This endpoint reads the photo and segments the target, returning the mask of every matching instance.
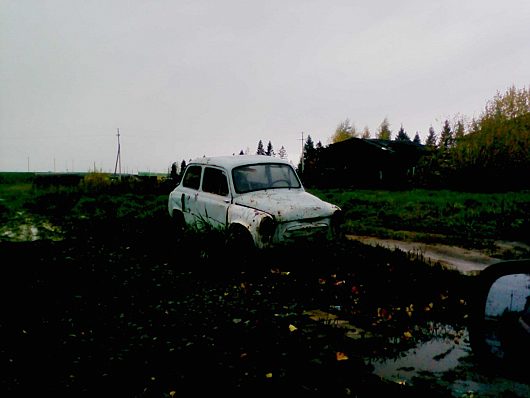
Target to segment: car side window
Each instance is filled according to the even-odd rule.
[[[201,166],[188,166],[187,170],[182,183],[184,187],[193,189],[198,190],[200,185],[201,171],[202,170]]]
[[[202,189],[205,192],[223,196],[227,196],[229,192],[228,188],[228,184],[226,174],[223,170],[218,169],[210,167],[205,167]]]

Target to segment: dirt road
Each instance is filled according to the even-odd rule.
[[[369,236],[347,235],[348,239],[356,240],[368,245],[385,247],[391,249],[399,249],[403,251],[416,253],[423,256],[426,259],[434,263],[438,262],[445,267],[457,270],[464,274],[473,274],[479,272],[488,266],[502,259],[490,256],[478,250],[472,250],[459,247],[435,243],[412,242],[378,238]],[[517,246],[513,244],[510,246]]]

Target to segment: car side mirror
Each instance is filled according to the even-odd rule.
[[[515,376],[528,377],[528,368],[524,365],[530,357],[530,260],[503,261],[493,264],[480,273],[477,279],[476,293],[470,327],[470,340],[473,351],[479,360],[479,364],[497,372],[503,373],[508,376]]]

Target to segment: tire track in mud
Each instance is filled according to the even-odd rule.
[[[431,263],[439,263],[444,267],[457,270],[464,274],[477,274],[488,266],[501,260],[500,258],[490,256],[477,250],[472,250],[464,248],[435,243],[412,242],[389,239],[383,239],[369,236],[347,235],[347,239],[355,240],[368,245],[385,247],[391,249],[398,249],[407,252],[416,254]]]

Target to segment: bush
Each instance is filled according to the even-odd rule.
[[[86,192],[100,192],[107,191],[111,185],[111,180],[108,174],[93,172],[95,173],[90,173],[84,176],[84,177],[80,184],[81,188]]]

